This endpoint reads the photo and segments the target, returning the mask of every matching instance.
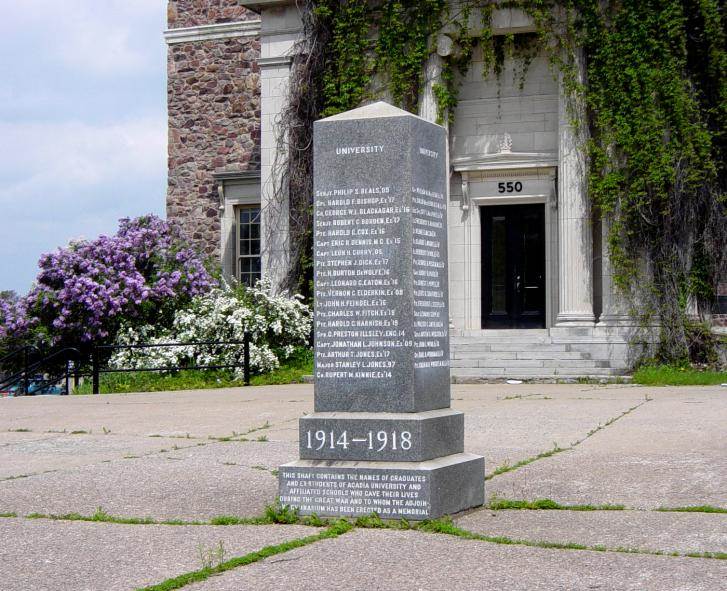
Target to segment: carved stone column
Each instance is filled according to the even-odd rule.
[[[435,53],[430,55],[424,67],[424,83],[421,92],[419,104],[419,116],[431,122],[436,122],[437,116],[437,101],[434,92],[434,85],[440,81],[443,63],[442,57]]]
[[[569,97],[563,85],[561,76],[559,108],[558,226],[559,262],[559,304],[556,324],[560,326],[593,326],[594,321],[593,294],[593,256],[592,229],[586,187],[585,129],[582,125],[585,121],[584,107]],[[584,77],[582,54],[577,59],[580,78]]]
[[[625,326],[632,323],[628,311],[628,307],[623,297],[618,290],[613,280],[613,269],[611,265],[608,244],[608,237],[610,226],[610,219],[604,216],[602,220],[602,310],[597,327]]]

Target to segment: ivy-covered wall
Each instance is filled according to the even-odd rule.
[[[582,147],[588,154],[588,194],[595,215],[606,219],[611,229],[606,242],[621,295],[632,303],[632,316],[646,325],[658,320],[662,328],[658,355],[669,362],[687,358],[696,332],[694,314],[704,318],[715,305],[717,285],[727,270],[725,123],[727,119],[727,52],[725,48],[725,15],[720,0],[393,0],[308,0],[304,7],[306,67],[292,79],[293,106],[303,94],[309,116],[295,119],[298,144],[304,145],[313,118],[346,110],[379,96],[388,96],[402,107],[415,111],[424,79],[424,64],[436,47],[436,37],[444,32],[452,39],[455,49],[445,57],[443,74],[435,87],[441,120],[453,121],[461,91],[460,78],[476,66],[485,75],[501,76],[506,55],[522,57],[521,83],[527,84],[531,61],[539,55],[546,56],[554,76],[561,75],[574,118],[580,107],[586,114]],[[493,25],[493,11],[513,8],[529,16],[535,26],[522,34],[499,34]],[[290,173],[310,168],[309,155],[295,150],[289,164]],[[292,185],[292,201],[303,205],[292,214],[304,220],[310,198],[296,193]],[[581,84],[574,59],[583,49],[588,82]],[[299,282],[306,282],[310,272],[309,258],[301,257],[296,271]],[[481,64],[472,64],[475,50],[482,56]]]

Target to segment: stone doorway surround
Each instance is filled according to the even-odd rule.
[[[450,263],[455,263],[464,272],[460,282],[454,278],[453,299],[462,298],[464,306],[464,315],[460,322],[455,321],[455,327],[464,330],[478,330],[482,327],[481,308],[482,297],[481,240],[480,207],[493,205],[543,204],[545,212],[546,327],[552,326],[557,309],[557,287],[558,263],[557,259],[556,170],[554,163],[545,161],[545,167],[539,155],[501,155],[485,160],[461,159],[452,161],[453,170],[461,177],[461,199],[458,213],[450,206],[450,216],[458,216],[450,221],[450,229],[461,225],[458,234],[464,238],[461,244],[454,243],[451,248]],[[502,182],[522,182],[523,190],[517,193],[499,194],[498,184]]]

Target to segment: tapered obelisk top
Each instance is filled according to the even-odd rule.
[[[422,118],[409,112],[394,106],[384,101],[380,101],[319,120],[323,122],[382,118],[405,117],[412,117],[423,121],[427,121]]]

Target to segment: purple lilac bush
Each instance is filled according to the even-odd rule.
[[[0,298],[0,344],[7,343],[8,345],[19,344],[25,339],[34,323],[28,316],[25,299],[14,297],[12,298]]]
[[[3,329],[7,336],[17,338],[34,328],[41,331],[53,343],[80,343],[113,339],[120,323],[163,323],[172,319],[174,310],[188,303],[194,296],[206,293],[216,284],[198,254],[186,244],[177,228],[152,214],[134,219],[122,219],[117,233],[112,236],[101,236],[95,240],[72,242],[68,247],[43,255],[39,262],[40,271],[35,284],[28,295],[16,303],[14,311],[2,312]],[[25,311],[25,320],[20,319]]]

